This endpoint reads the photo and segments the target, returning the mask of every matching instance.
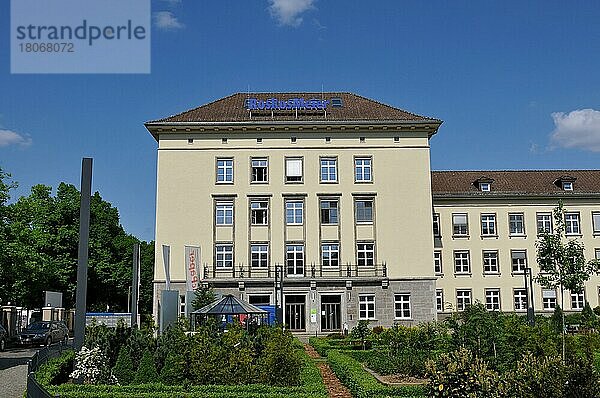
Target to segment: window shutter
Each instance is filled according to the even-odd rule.
[[[300,159],[287,159],[286,162],[286,176],[291,177],[301,177],[302,175],[302,160]]]

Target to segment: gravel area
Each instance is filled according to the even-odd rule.
[[[26,388],[27,368],[27,361],[31,358],[38,348],[9,348],[4,352],[0,352],[0,398],[21,398]]]

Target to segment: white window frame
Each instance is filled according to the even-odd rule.
[[[233,225],[234,221],[234,205],[232,201],[217,201],[215,204],[215,225],[220,226],[229,226]]]
[[[337,225],[339,222],[339,201],[336,199],[321,199],[319,204],[320,210],[320,221],[322,225]],[[331,217],[333,211],[335,214],[335,222],[331,222],[333,217]],[[327,215],[328,222],[325,222],[324,217],[325,212]],[[326,207],[324,207],[325,202],[330,204]],[[335,207],[331,207],[331,203],[335,203]]]
[[[549,310],[547,311],[553,310],[556,308],[557,302],[557,293],[555,289],[542,289],[542,305],[544,310]]]
[[[337,161],[337,157],[320,157],[320,183],[338,183]]]
[[[435,250],[434,253],[434,274],[439,275],[443,274],[442,252],[441,250]]]
[[[508,213],[509,221],[509,235],[514,236],[525,236],[525,218],[524,213]]]
[[[304,201],[295,199],[294,200],[290,199],[285,201],[285,209],[286,213],[285,215],[286,225],[303,225],[304,215]]]
[[[375,267],[375,242],[358,242],[356,246],[357,254],[357,265],[360,267]]]
[[[499,255],[498,250],[485,250],[482,252],[483,266],[483,270],[484,274],[500,274],[499,261]]]
[[[600,212],[598,212],[594,211],[593,213],[592,211],[592,226],[593,234],[595,235],[599,235],[600,233]]]
[[[565,218],[565,235],[581,235],[581,227],[580,216],[579,212],[566,212],[564,216]]]
[[[564,191],[573,191],[573,182],[567,181],[563,181],[562,183],[562,187]]]
[[[219,184],[232,184],[234,181],[234,162],[233,158],[228,158],[222,157],[224,158],[216,158],[216,182]]]
[[[250,207],[251,225],[256,226],[261,226],[269,224],[269,203],[268,199],[250,199]],[[262,223],[258,216],[258,215],[262,213],[263,214],[262,219]]]
[[[444,312],[444,296],[443,289],[436,289],[436,308],[437,312]]]
[[[372,157],[355,157],[354,161],[355,165],[355,182],[359,183],[364,182],[373,182],[372,169]]]
[[[269,175],[268,158],[262,157],[251,157],[251,182],[256,184],[263,183],[268,183],[269,179]],[[264,179],[257,179],[258,175],[258,169],[264,169],[263,174],[264,172]],[[257,170],[257,173],[254,172]]]
[[[286,246],[286,271],[287,276],[294,277],[302,277],[305,273],[306,269],[305,264],[305,248],[304,244],[298,243],[287,243]],[[290,272],[291,269],[294,272]]]
[[[468,214],[466,213],[453,213],[452,216],[453,232],[453,236],[461,237],[465,237],[469,235]],[[458,217],[464,217],[465,222],[458,223],[457,220]]]
[[[359,297],[359,320],[374,320],[375,318],[376,305],[375,300],[375,294],[360,294]]]
[[[491,184],[488,182],[480,182],[479,185],[480,191],[485,192],[490,192],[491,190]]]
[[[268,268],[269,260],[269,245],[266,243],[251,243],[250,247],[251,257],[251,267],[255,269],[259,269]]]
[[[470,259],[470,250],[455,250],[453,254],[454,254],[454,274],[471,274]]]
[[[481,222],[481,232],[482,236],[497,236],[497,231],[496,214],[490,213],[481,214],[480,218]]]
[[[433,233],[434,237],[441,237],[441,232],[440,215],[439,213],[435,213],[434,212],[432,221],[433,223]]]
[[[284,163],[285,170],[285,183],[303,183],[303,157],[285,157]]]
[[[585,305],[585,291],[582,290],[580,293],[571,292],[570,294],[571,302],[571,309],[577,311],[582,311]]]
[[[500,292],[500,288],[490,288],[485,290],[485,306],[488,311],[500,311],[501,307]]]
[[[511,250],[511,268],[513,274],[522,274],[528,265],[527,250],[523,249],[521,250]],[[524,257],[521,257],[520,253],[524,253]]]
[[[457,289],[456,291],[456,295],[457,311],[464,311],[464,310],[467,306],[472,304],[472,290],[470,289]]]
[[[407,293],[394,294],[394,307],[395,319],[412,319],[411,312],[411,306],[410,295],[411,294]]]
[[[321,263],[324,268],[331,268],[335,269],[339,268],[339,242],[324,242],[321,246]]]
[[[551,212],[540,212],[536,214],[536,218],[537,234],[541,234],[545,232],[548,233],[553,233],[553,221]]]
[[[514,289],[513,290],[513,307],[515,312],[522,311],[526,311],[528,306],[527,299],[527,293],[526,289],[522,288],[516,288]]]
[[[215,243],[215,267],[218,269],[231,269],[234,263],[234,259],[233,244],[229,243]]]

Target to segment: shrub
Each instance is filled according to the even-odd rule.
[[[583,309],[581,313],[581,327],[586,330],[591,330],[596,329],[597,321],[597,317],[590,305],[589,302],[586,301]]]
[[[131,384],[135,376],[132,362],[129,350],[126,346],[122,346],[119,352],[116,363],[112,371],[117,380],[119,384],[124,385]]]
[[[537,358],[531,354],[526,354],[518,363],[516,369],[506,374],[504,380],[507,397],[535,398],[539,397],[550,398],[563,398],[564,387],[567,380],[564,367],[559,357],[553,357]]]
[[[153,356],[149,350],[145,350],[134,378],[134,384],[142,384],[155,382],[158,380],[158,376],[156,367]]]
[[[499,377],[495,371],[489,369],[483,360],[475,356],[468,349],[462,348],[449,354],[442,354],[437,362],[431,360],[427,361],[426,366],[429,379],[427,386],[428,396],[437,398],[448,397],[490,398],[501,397]]]
[[[328,352],[331,347],[330,343],[329,343],[328,339],[315,337],[310,337],[309,339],[309,343],[321,356],[326,357]]]
[[[163,367],[160,373],[159,381],[166,385],[179,385],[183,383],[186,379],[186,371],[185,360],[183,356],[177,353],[173,352],[167,356]]]
[[[371,334],[371,330],[369,328],[369,321],[365,320],[360,320],[356,326],[351,330],[351,336],[355,339],[359,340],[361,342],[363,351],[366,347],[366,341],[370,334]]]
[[[82,379],[85,384],[115,384],[117,381],[112,373],[108,363],[108,360],[99,347],[89,349],[84,346],[76,355],[75,360],[75,368],[70,377],[77,379]]]
[[[36,380],[42,385],[46,387],[55,384],[60,384],[68,381],[69,376],[73,368],[73,363],[75,356],[75,352],[72,350],[65,350],[60,356],[49,360],[39,368],[35,375]]]
[[[258,361],[258,370],[260,377],[260,382],[272,385],[284,386],[288,385],[298,385],[300,381],[300,372],[302,360],[298,353],[298,350],[290,349],[290,347],[293,343],[293,336],[288,330],[284,331],[279,328],[273,328],[271,337],[267,343],[265,349]]]

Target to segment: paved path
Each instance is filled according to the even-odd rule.
[[[315,351],[313,347],[304,343],[304,347],[309,356],[314,359],[321,372],[324,383],[328,391],[328,396],[331,398],[352,398],[350,391],[343,385],[339,379],[331,369],[324,358],[323,358]]]
[[[9,348],[4,352],[0,352],[0,398],[21,398],[26,388],[27,368],[27,362],[39,348],[22,348],[16,347],[14,348]]]

